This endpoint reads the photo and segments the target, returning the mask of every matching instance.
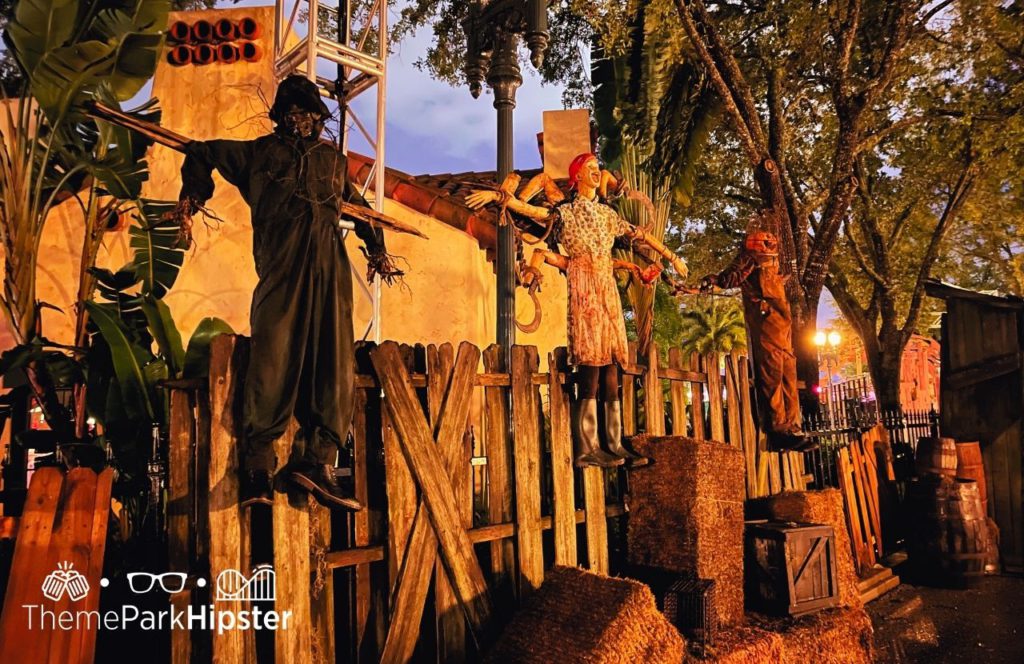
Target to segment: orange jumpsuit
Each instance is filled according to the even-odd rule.
[[[792,344],[792,320],[783,280],[779,273],[779,261],[776,253],[754,251],[744,248],[734,261],[717,276],[716,283],[723,288],[741,288],[750,348],[753,356],[758,409],[762,427],[768,433],[789,434],[801,431],[801,419],[796,378],[796,360]]]

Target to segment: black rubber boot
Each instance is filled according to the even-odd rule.
[[[617,401],[604,402],[604,413],[609,452],[616,457],[624,459],[628,468],[636,468],[645,466],[650,463],[650,459],[635,452],[624,445],[622,438],[621,409],[621,402]]]
[[[598,436],[597,399],[581,399],[575,406],[573,413],[573,435],[575,447],[575,463],[576,467],[596,466],[608,468],[623,465],[623,459],[610,455],[600,448]]]
[[[290,480],[298,486],[308,491],[320,503],[326,507],[333,509],[342,509],[352,511],[359,511],[363,509],[362,504],[343,489],[338,481],[332,464],[317,464],[305,463],[295,467],[290,474]]]
[[[246,508],[255,505],[273,506],[273,480],[271,472],[267,470],[250,470],[242,473],[240,491],[240,506]]]

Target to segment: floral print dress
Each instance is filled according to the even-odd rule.
[[[632,236],[635,230],[608,205],[578,196],[569,202],[557,207],[560,219],[556,238],[569,260],[567,273],[568,293],[568,309],[567,320],[569,363],[575,365],[604,366],[614,363],[624,364],[627,356],[627,342],[623,312],[613,270],[612,248],[616,238],[623,235]]]

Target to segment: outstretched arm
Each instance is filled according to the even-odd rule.
[[[214,194],[213,170],[217,169],[228,182],[238,187],[244,198],[248,199],[248,169],[252,160],[253,141],[214,140],[210,141],[191,141],[183,147],[186,157],[181,169],[182,185],[177,206],[169,215],[179,225],[179,242],[187,248],[191,246],[192,239],[191,232],[192,218]]]
[[[467,205],[473,209],[479,209],[491,203],[501,203],[514,212],[541,222],[547,221],[553,211],[548,208],[529,204],[522,201],[505,191],[485,190],[476,190],[466,198]]]
[[[669,249],[657,238],[642,228],[633,226],[623,220],[619,235],[623,235],[632,240],[638,241],[648,246],[657,254],[668,261],[678,275],[679,279],[685,279],[688,274],[688,269],[685,263],[682,259]]]

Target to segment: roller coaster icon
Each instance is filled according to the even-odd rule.
[[[265,564],[254,567],[251,576],[247,577],[237,569],[226,569],[217,574],[215,600],[224,602],[243,601],[272,601],[276,599],[276,576],[272,566]]]

